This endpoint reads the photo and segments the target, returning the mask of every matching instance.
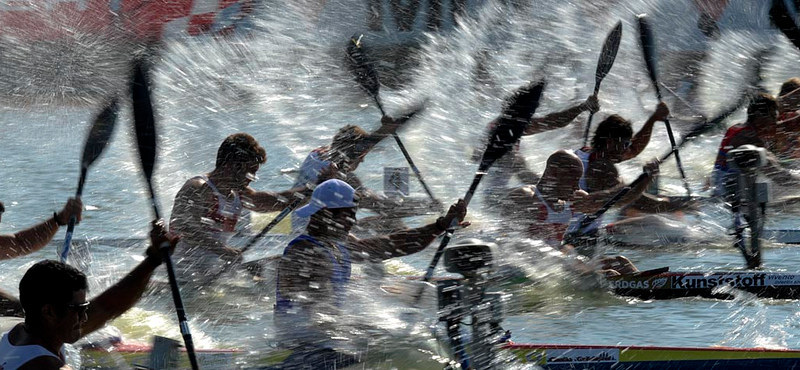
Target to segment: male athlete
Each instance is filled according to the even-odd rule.
[[[714,195],[726,198],[736,193],[736,187],[739,170],[728,163],[728,152],[743,145],[748,144],[767,149],[767,166],[760,171],[774,181],[784,186],[800,184],[800,178],[782,167],[772,152],[775,148],[775,144],[777,137],[777,128],[778,106],[776,100],[770,95],[766,93],[758,93],[748,106],[746,122],[734,125],[727,130],[719,148],[718,154],[716,158],[712,175],[715,190]]]
[[[659,103],[656,109],[636,135],[634,135],[631,122],[616,114],[608,117],[598,125],[593,137],[591,146],[582,148],[575,152],[583,163],[583,174],[580,178],[579,185],[580,189],[590,194],[600,191],[610,191],[615,194],[626,185],[620,179],[616,164],[635,158],[643,151],[649,143],[655,122],[664,121],[669,116],[669,110],[665,103]],[[690,204],[683,200],[672,201],[659,198],[643,193],[629,207],[646,213],[672,212],[686,208]],[[585,244],[594,245],[602,219],[598,219],[581,232]]]
[[[518,141],[511,151],[496,161],[487,174],[488,180],[485,185],[485,192],[492,200],[500,197],[506,192],[510,179],[516,175],[522,183],[532,184],[539,180],[539,176],[530,170],[524,157],[520,152],[520,145]],[[560,112],[552,113],[546,116],[532,119],[523,132],[523,137],[565,127],[575,120],[577,116],[586,111],[593,113],[599,112],[599,102],[596,96],[592,95],[583,102]],[[486,148],[492,132],[499,121],[498,119],[491,122],[487,127],[485,139],[480,148]],[[473,155],[473,160],[479,161],[482,155],[482,151],[476,150]]]
[[[278,193],[265,191],[256,191],[249,186],[260,166],[267,161],[266,152],[251,135],[243,133],[229,135],[223,142],[217,151],[216,168],[209,173],[191,178],[185,183],[176,196],[171,217],[170,226],[171,231],[182,236],[181,242],[176,252],[176,270],[180,281],[201,288],[216,279],[228,263],[237,263],[241,261],[241,252],[227,245],[228,239],[233,233],[242,209],[246,208],[258,212],[278,211],[286,207],[296,193],[310,193],[310,188],[303,186]]]
[[[91,300],[87,300],[88,286],[86,276],[75,268],[57,261],[45,260],[33,265],[25,274],[19,284],[20,304],[25,310],[24,323],[18,324],[0,337],[0,368],[4,370],[69,370],[65,357],[64,344],[74,342],[103,326],[132,307],[142,295],[154,271],[162,263],[162,255],[159,247],[164,243],[169,243],[174,250],[178,237],[167,234],[161,223],[154,222],[150,235],[151,244],[146,253],[147,257],[120,281]]]
[[[54,213],[52,217],[43,222],[14,234],[0,235],[0,260],[9,259],[26,255],[40,250],[50,242],[61,226],[66,225],[71,217],[75,216],[78,222],[81,220],[82,208],[81,200],[70,198],[60,212]],[[17,300],[10,294],[0,290],[0,316],[17,316],[22,317],[23,314],[22,309]],[[0,220],[5,210],[4,205],[0,201]]]
[[[411,113],[397,119],[386,116],[381,117],[381,127],[370,133],[358,126],[348,125],[340,128],[333,138],[330,145],[317,148],[310,153],[301,165],[293,187],[299,187],[309,184],[316,184],[319,180],[319,173],[332,166],[338,170],[338,178],[348,183],[357,191],[360,201],[359,208],[374,210],[382,215],[368,220],[362,220],[362,227],[369,223],[369,228],[384,229],[401,229],[406,227],[399,218],[405,216],[418,214],[423,209],[431,208],[428,199],[423,203],[410,199],[404,199],[402,203],[405,208],[413,208],[398,215],[399,205],[396,201],[375,193],[364,187],[361,181],[354,172],[363,161],[369,152],[383,139],[393,134],[406,122],[422,109],[418,108]],[[295,211],[292,216],[292,229],[299,233],[303,231],[308,222],[308,218],[299,216]],[[383,216],[395,214],[395,220]],[[434,208],[439,208],[439,204],[433,204]]]
[[[541,240],[568,255],[577,272],[583,274],[595,273],[595,268],[586,264],[584,258],[576,254],[572,245],[561,245],[566,232],[574,231],[577,213],[589,214],[596,212],[607,201],[617,193],[617,189],[610,189],[588,193],[578,187],[584,173],[582,161],[576,154],[559,149],[548,158],[545,170],[540,180],[534,186],[522,186],[511,191],[501,200],[503,220],[512,227],[516,226],[525,235],[533,239]],[[600,272],[610,276],[637,272],[636,267],[625,258],[620,257],[604,259]],[[648,179],[632,189],[619,201],[618,205],[623,205],[638,198],[658,173],[658,162],[652,162],[643,167]]]
[[[462,221],[466,214],[466,206],[462,199],[451,207],[446,214],[435,222],[418,228],[402,230],[385,236],[363,239],[356,238],[350,232],[356,222],[356,213],[359,201],[356,191],[344,181],[333,179],[321,183],[313,192],[310,203],[296,211],[301,215],[310,219],[305,232],[290,242],[285,249],[277,270],[277,285],[274,319],[281,343],[295,350],[295,354],[284,363],[283,369],[333,369],[351,364],[354,359],[336,352],[332,343],[332,324],[340,314],[347,311],[346,292],[349,283],[352,263],[370,261],[374,262],[413,254],[424,249],[455,220]]]

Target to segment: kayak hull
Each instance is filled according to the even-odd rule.
[[[796,273],[749,271],[735,271],[733,272],[667,272],[646,276],[629,275],[608,278],[611,289],[617,295],[634,297],[647,300],[652,299],[671,299],[689,297],[699,297],[717,299],[732,299],[742,291],[752,294],[760,298],[783,299],[800,299],[800,274]]]
[[[686,370],[705,369],[728,370],[761,369],[791,369],[800,367],[800,351],[779,349],[714,347],[706,348],[635,346],[544,345],[534,344],[510,344],[504,347],[520,362],[538,365],[547,370],[578,369],[593,370],[623,370],[627,369],[646,370]]]

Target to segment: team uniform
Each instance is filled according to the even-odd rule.
[[[596,159],[596,155],[590,147],[584,147],[573,152],[581,159],[583,166],[583,172],[579,182],[579,189],[587,192],[588,193],[592,192],[588,187],[586,178],[590,163]],[[587,243],[593,245],[596,241],[599,235],[599,230],[603,220],[602,215],[581,231],[581,239]],[[582,213],[576,212],[571,231],[576,230],[580,224],[587,215]]]
[[[532,187],[536,196],[540,201],[534,221],[527,227],[526,232],[531,238],[543,241],[551,247],[561,250],[562,242],[564,235],[569,232],[573,232],[576,225],[574,220],[578,214],[571,209],[571,203],[567,202],[563,205],[563,209],[559,211],[554,210],[544,198],[536,187]],[[573,247],[567,255],[567,263],[566,267],[575,271],[581,271],[583,266],[588,260],[587,258],[578,254]]]
[[[8,338],[9,332],[5,332],[0,340],[0,369],[5,370],[16,370],[32,360],[41,357],[54,357],[63,362],[66,357],[64,345],[60,350],[60,355],[54,354],[43,347],[38,345],[32,345],[16,346],[11,344]]]
[[[276,284],[276,302],[274,306],[274,322],[277,332],[277,339],[282,346],[294,348],[295,352],[281,364],[281,369],[309,369],[313,370],[332,369],[348,366],[357,362],[353,356],[335,351],[336,344],[331,338],[330,333],[326,333],[318,324],[318,318],[311,317],[310,313],[294,305],[292,301],[282,296],[280,288],[280,278]],[[346,299],[346,289],[351,277],[352,263],[349,250],[343,244],[335,244],[341,258],[337,259],[329,247],[309,235],[302,234],[291,241],[284,250],[284,255],[299,242],[306,241],[318,246],[326,252],[332,272],[329,282],[333,292],[334,309],[343,309]]]
[[[744,134],[749,134],[756,135],[755,130],[748,125],[738,124],[731,127],[727,130],[723,139],[720,145],[717,158],[715,162],[712,174],[712,178],[714,189],[714,196],[724,197],[734,193],[737,182],[739,171],[735,166],[730,166],[728,162],[728,152],[735,148],[730,144],[734,137]]]
[[[197,283],[203,285],[212,282],[224,271],[226,264],[219,256],[202,245],[193,244],[189,238],[182,238],[175,250],[176,258],[179,262],[176,269],[180,283]],[[238,193],[233,192],[233,199],[229,200],[227,196],[221,193],[215,185],[204,175],[200,175],[189,180],[189,182],[200,180],[212,190],[213,203],[201,220],[206,233],[223,245],[227,244],[230,238],[235,233],[235,228],[243,209],[242,201]]]

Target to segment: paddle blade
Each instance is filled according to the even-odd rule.
[[[150,185],[154,166],[156,154],[156,143],[155,120],[154,114],[151,102],[147,72],[142,62],[135,64],[134,76],[132,86],[132,92],[133,108],[136,136],[142,167],[148,184]]]
[[[116,124],[118,113],[118,101],[115,97],[96,117],[91,127],[85,143],[81,164],[82,169],[86,169],[94,163],[100,156],[110,140]]]
[[[481,171],[487,169],[498,159],[508,152],[519,140],[525,128],[531,120],[533,115],[538,107],[542,92],[545,86],[544,81],[538,81],[529,84],[520,89],[509,99],[497,126],[495,127],[486,150],[483,155],[480,166]]]
[[[380,85],[377,73],[374,66],[365,53],[361,40],[364,35],[354,35],[350,40],[346,49],[348,66],[351,72],[360,86],[372,96],[377,97],[380,89]]]
[[[783,0],[773,0],[769,14],[771,22],[794,44],[800,50],[800,31],[790,15],[787,7]]]
[[[619,49],[622,33],[622,24],[620,20],[607,36],[604,43],[598,62],[596,73],[596,80],[595,91],[599,91],[599,85],[612,68],[614,62]]]
[[[650,79],[654,85],[660,99],[660,92],[657,81],[657,58],[654,38],[652,33],[652,29],[649,23],[649,21],[646,15],[642,14],[637,17],[639,29],[640,41],[646,68]]]

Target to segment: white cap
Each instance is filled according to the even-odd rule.
[[[319,184],[312,193],[311,201],[306,205],[296,210],[296,215],[304,218],[309,217],[321,209],[326,208],[330,209],[343,208],[348,208],[357,207],[355,196],[355,191],[350,185],[343,181],[336,179],[331,179]]]

